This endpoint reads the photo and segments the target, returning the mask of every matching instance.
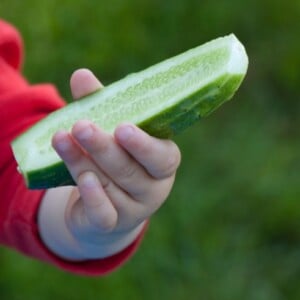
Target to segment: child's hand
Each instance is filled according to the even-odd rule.
[[[46,237],[49,226],[41,226],[42,236],[47,245],[60,255],[70,259],[98,258],[111,255],[121,250],[130,244],[137,236],[143,227],[143,223],[161,206],[168,196],[174,182],[175,174],[180,162],[180,152],[175,144],[171,141],[154,138],[132,124],[121,124],[111,136],[89,121],[83,120],[75,124],[70,132],[60,131],[53,138],[53,147],[64,161],[77,184],[77,188],[59,188],[47,193],[44,200],[48,198],[63,197],[67,191],[69,196],[64,208],[65,232],[69,231],[68,238],[73,246],[63,251],[64,245],[57,245]],[[100,88],[102,84],[87,70],[79,70],[72,75],[71,82],[71,87],[74,98],[79,98]],[[44,203],[41,207],[41,215],[50,212]],[[61,189],[65,192],[56,192]]]

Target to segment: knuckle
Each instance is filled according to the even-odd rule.
[[[110,179],[109,179],[105,177],[106,178],[101,179],[101,184],[103,189],[107,195],[109,195],[115,187]]]
[[[130,163],[128,163],[124,165],[120,168],[119,172],[119,176],[122,178],[131,178],[135,176],[137,170],[136,169],[134,165]]]

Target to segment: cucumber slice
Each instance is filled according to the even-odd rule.
[[[206,116],[227,100],[231,98],[240,85],[246,73],[248,65],[248,58],[243,46],[233,34],[211,41],[153,66],[141,72],[132,74],[106,87],[101,90],[50,114],[12,142],[12,149],[19,167],[28,187],[32,189],[48,188],[63,185],[75,184],[72,179],[64,164],[51,146],[51,139],[54,133],[60,129],[70,130],[73,124],[80,119],[88,119],[96,123],[108,132],[112,133],[117,125],[125,120],[134,123],[152,135],[163,138],[168,138],[180,132],[202,117]]]

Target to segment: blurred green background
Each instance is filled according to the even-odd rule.
[[[31,83],[53,82],[66,99],[71,99],[68,84],[70,74],[78,67],[90,67],[105,85],[131,72],[140,70],[152,64],[219,36],[234,32],[245,45],[251,60],[246,80],[232,101],[176,138],[184,156],[174,189],[166,204],[153,218],[147,234],[138,252],[123,268],[104,278],[85,278],[66,273],[45,264],[31,260],[5,248],[0,250],[0,300],[31,299],[148,299],[267,300],[300,299],[300,125],[300,99],[299,95],[300,73],[300,1],[288,0],[144,0],[113,0],[107,1],[87,0],[0,0],[0,16],[19,27],[25,41],[26,56],[24,72]]]

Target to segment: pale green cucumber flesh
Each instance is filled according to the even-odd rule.
[[[138,124],[138,126],[150,134],[159,138],[169,138],[180,133],[200,119],[207,116],[232,97],[240,85],[243,79],[243,75],[236,75],[232,76],[224,75],[224,76],[202,88],[202,89],[198,91],[186,98],[179,104],[172,107]]]
[[[205,45],[195,50],[191,50],[174,58],[168,60],[139,73],[133,74],[113,84],[77,103],[67,106],[59,111],[55,112],[40,122],[27,132],[19,137],[13,142],[12,146],[17,162],[29,188],[37,189],[74,184],[73,180],[65,166],[51,147],[50,142],[52,135],[60,128],[69,129],[78,119],[90,119],[109,132],[113,131],[120,122],[127,121],[134,123],[152,135],[163,138],[168,138],[180,132],[201,118],[212,112],[224,102],[231,98],[240,85],[246,73],[248,60],[244,49],[234,37],[230,36],[224,38],[212,42],[213,48],[205,52]],[[241,62],[235,62],[238,66],[237,70],[232,71],[232,66],[228,66],[233,58],[232,42],[237,44]]]

